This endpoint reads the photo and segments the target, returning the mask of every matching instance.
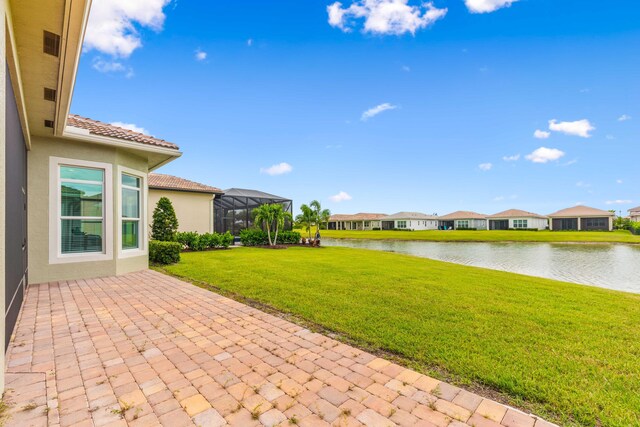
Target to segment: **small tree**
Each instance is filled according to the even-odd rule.
[[[166,197],[161,197],[157,203],[153,213],[153,219],[151,235],[152,240],[165,241],[174,241],[178,227],[178,221],[176,217],[175,211],[170,200]]]
[[[320,202],[315,200],[310,203],[310,207],[312,208],[314,216],[316,227],[316,231],[318,232],[322,226],[324,224],[328,223],[331,215],[330,209],[322,209]]]
[[[308,233],[311,239],[311,229],[315,222],[315,217],[314,212],[307,204],[302,204],[300,207],[302,213],[296,216],[296,222],[305,229]]]
[[[278,233],[281,228],[284,228],[285,223],[287,220],[292,221],[292,215],[288,212],[284,211],[282,204],[272,204],[271,207],[273,214],[273,223],[275,227],[275,235],[273,244],[276,245],[277,243]]]
[[[264,204],[254,209],[252,213],[254,218],[255,223],[259,223],[262,228],[266,230],[268,237],[269,246],[273,245],[271,238],[271,228],[274,221],[273,210],[269,204]]]

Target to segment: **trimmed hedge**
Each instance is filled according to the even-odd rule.
[[[241,230],[240,235],[240,241],[245,246],[263,246],[269,244],[267,232],[256,228],[248,228],[250,229]],[[294,231],[280,231],[278,234],[277,244],[298,244],[301,239],[301,233]],[[275,236],[272,232],[272,240]]]
[[[199,234],[196,232],[180,232],[176,234],[176,241],[180,244],[182,248],[186,248],[193,251],[201,251],[206,249],[221,248],[228,248],[233,242],[233,236],[228,232],[223,234],[217,233],[207,233]]]
[[[167,265],[179,262],[180,258],[181,244],[177,242],[171,242],[151,240],[149,243],[149,259],[151,263]]]

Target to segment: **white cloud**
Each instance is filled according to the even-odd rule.
[[[96,69],[97,71],[105,73],[116,72],[125,72],[126,68],[122,63],[115,61],[104,60],[103,58],[99,57],[95,57],[92,61],[92,68]]]
[[[508,162],[517,161],[521,158],[520,154],[515,154],[517,155],[505,156],[502,158],[503,160]]]
[[[605,202],[606,205],[629,204],[633,203],[633,201],[632,200],[624,199],[617,199],[615,200],[610,200]]]
[[[540,147],[531,153],[526,156],[526,159],[534,163],[545,163],[557,160],[564,156],[565,154],[564,152],[558,149],[552,148]]]
[[[493,166],[492,163],[482,163],[478,165],[478,168],[483,171],[487,171],[491,170]]]
[[[628,114],[624,114],[618,118],[618,121],[622,122],[623,121],[631,120],[631,116],[627,115]]]
[[[369,109],[362,113],[361,120],[365,121],[383,112],[388,110],[392,110],[397,108],[398,107],[389,103],[383,103]]]
[[[553,131],[564,133],[568,135],[581,136],[579,137],[587,138],[591,137],[590,131],[595,130],[595,127],[586,119],[570,122],[559,122],[554,119],[549,121],[549,129]]]
[[[93,0],[90,15],[84,40],[84,49],[88,51],[93,49],[117,57],[128,57],[136,49],[143,45],[137,27],[149,28],[155,31],[161,31],[163,27],[165,16],[163,9],[171,0]]]
[[[406,72],[410,72],[411,70],[411,68],[409,66],[405,65],[403,67],[402,65],[402,70]]]
[[[551,133],[547,131],[540,130],[536,130],[534,133],[534,137],[540,139],[546,139],[550,137]]]
[[[496,202],[505,200],[505,197],[503,196],[496,196],[498,197],[494,197],[493,201],[495,201]]]
[[[350,32],[355,20],[364,19],[363,32],[384,35],[388,34],[397,35],[408,33],[414,34],[418,30],[425,28],[446,15],[447,9],[437,9],[431,1],[415,6],[409,5],[409,0],[356,0],[348,7],[343,8],[342,2],[335,2],[327,7],[328,21],[331,26],[339,28],[345,32]]]
[[[144,128],[131,123],[117,122],[118,121],[110,123],[110,124],[114,126],[130,130],[136,132],[141,133],[146,135],[150,135],[149,131],[148,130]]]
[[[335,195],[329,197],[330,200],[337,203],[344,201],[347,201],[352,200],[352,196],[351,196],[347,193],[343,191],[341,191]]]
[[[254,46],[253,45],[254,42],[252,38],[249,38],[246,43],[248,47]]]
[[[291,172],[294,169],[291,165],[285,162],[273,165],[267,168],[261,168],[259,173],[261,173],[273,176],[286,174]]]
[[[508,7],[513,3],[519,0],[465,0],[465,3],[469,11],[473,13],[487,13],[492,12],[501,8]]]
[[[576,184],[577,187],[586,188],[592,187],[591,186],[591,184],[586,183],[582,181],[578,181]]]
[[[207,57],[208,56],[207,52],[197,49],[195,52],[195,59],[198,61],[204,61]]]
[[[623,182],[623,180],[621,179],[617,179],[616,182],[618,184],[622,184]]]

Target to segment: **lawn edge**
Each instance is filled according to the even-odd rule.
[[[437,365],[428,365],[417,362],[403,355],[393,351],[373,346],[366,342],[352,338],[346,334],[309,320],[297,314],[285,311],[263,302],[234,292],[222,289],[213,284],[171,272],[165,269],[164,266],[150,265],[149,268],[168,276],[176,278],[198,287],[275,316],[310,330],[327,336],[338,341],[374,355],[391,361],[399,365],[458,387],[486,398],[560,425],[579,426],[572,420],[563,423],[564,417],[545,408],[545,404],[522,400],[521,398],[507,394],[485,384],[476,381],[466,380]]]

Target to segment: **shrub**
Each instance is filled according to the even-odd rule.
[[[539,231],[539,229],[535,228],[510,228],[507,230],[512,231]]]
[[[630,229],[632,233],[636,235],[640,235],[640,222],[631,222],[630,225]]]
[[[228,231],[223,234],[217,234],[218,237],[219,235],[219,246],[223,248],[227,248],[233,244],[234,240],[234,236]]]
[[[151,234],[151,239],[159,241],[174,241],[178,226],[178,221],[176,217],[175,211],[170,200],[165,197],[161,197],[157,203],[153,213],[153,218]]]
[[[474,231],[478,229],[476,228],[470,228],[472,227],[467,228],[463,227],[464,228],[456,228],[456,230],[467,231]]]
[[[278,243],[287,244],[297,244],[299,243],[301,239],[301,235],[299,232],[291,231],[281,231],[278,235]]]
[[[188,248],[193,250],[193,248],[197,243],[199,237],[198,233],[194,232],[177,232],[175,238],[175,240],[181,244],[183,248]]]
[[[170,242],[153,240],[149,242],[149,259],[151,263],[164,265],[176,263],[180,261],[181,244],[177,242]]]
[[[245,246],[254,246],[267,245],[269,244],[267,232],[256,228],[249,228],[241,231],[240,234],[240,239],[241,243]]]

